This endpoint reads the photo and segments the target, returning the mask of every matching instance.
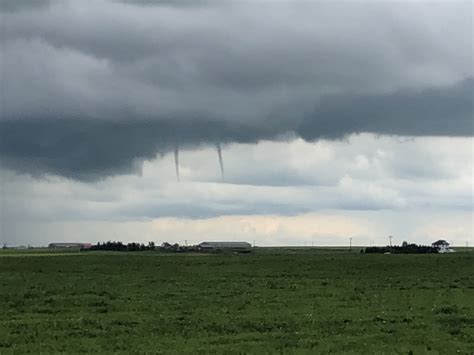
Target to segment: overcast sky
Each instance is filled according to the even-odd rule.
[[[474,244],[473,147],[474,142],[473,3],[469,1],[271,1],[97,0],[91,1],[55,0],[0,0],[0,169],[1,187],[0,242],[9,245],[29,244],[43,245],[53,241],[94,242],[108,240],[194,243],[206,240],[245,240],[262,245],[346,245],[351,236],[355,245],[386,244],[390,234],[398,244],[405,240],[426,244],[442,237],[457,245]],[[176,175],[175,157],[178,161],[179,181]],[[219,166],[218,149],[224,161]]]

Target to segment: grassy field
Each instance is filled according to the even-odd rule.
[[[87,253],[0,252],[0,353],[100,352],[227,353],[334,353],[467,354],[474,354],[474,252],[467,252],[439,255],[369,255],[333,250],[302,249],[261,249],[248,255],[225,255],[91,252]]]

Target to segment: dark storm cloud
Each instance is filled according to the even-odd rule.
[[[14,120],[0,122],[1,139],[0,144],[0,151],[3,165],[19,171],[37,174],[52,173],[64,176],[86,180],[100,178],[101,176],[132,172],[137,169],[137,160],[154,158],[157,154],[170,152],[178,144],[183,148],[191,148],[201,144],[212,142],[231,142],[254,143],[261,139],[276,137],[272,130],[263,130],[259,127],[231,126],[225,123],[200,120],[179,123],[171,121],[148,121],[144,120],[126,121],[72,120],[52,120],[48,119],[32,120]]]
[[[297,131],[302,138],[309,140],[313,140],[321,138],[338,138],[345,134],[368,132],[380,134],[415,136],[464,136],[468,137],[474,135],[474,119],[473,115],[474,89],[474,79],[470,78],[450,87],[428,89],[418,92],[408,92],[400,91],[392,94],[382,95],[337,95],[325,98],[311,116],[307,117]]]
[[[190,119],[186,118],[174,120],[129,120],[123,121],[105,120],[29,119],[0,121],[1,134],[0,151],[5,165],[20,171],[39,173],[51,173],[81,179],[94,179],[106,175],[133,172],[137,167],[137,160],[154,158],[156,154],[171,152],[178,143],[183,148],[192,148],[204,143],[255,143],[261,140],[283,139],[288,132],[288,126],[281,129],[272,125],[270,120],[255,126],[208,120],[201,118]],[[322,100],[315,112],[305,118],[301,126],[295,126],[290,132],[309,140],[324,138],[337,139],[351,133],[371,132],[381,134],[420,136],[474,136],[473,105],[474,79],[470,79],[449,88],[427,90],[415,93],[398,93],[376,96],[363,96],[339,95]]]
[[[173,150],[176,145],[192,148],[199,145],[237,142],[250,143],[297,135],[309,140],[321,138],[339,138],[351,133],[370,132],[378,134],[460,136],[472,136],[472,96],[473,86],[472,73],[472,4],[398,4],[310,2],[249,2],[127,1],[66,2],[23,1],[1,7],[3,32],[0,38],[1,99],[0,122],[0,158],[4,165],[19,171],[35,174],[52,173],[82,180],[135,171],[142,161]]]

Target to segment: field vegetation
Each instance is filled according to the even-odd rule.
[[[334,249],[298,248],[290,249],[258,248],[250,254],[176,254],[152,252],[72,252],[24,251],[20,252],[0,251],[0,353],[103,352],[222,353],[331,353],[474,354],[474,252],[459,252],[450,254],[396,255],[365,254]]]

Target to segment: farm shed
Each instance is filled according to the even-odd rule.
[[[203,251],[229,250],[235,251],[246,252],[250,251],[251,247],[251,244],[247,242],[203,242],[198,245],[199,249]]]

